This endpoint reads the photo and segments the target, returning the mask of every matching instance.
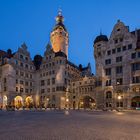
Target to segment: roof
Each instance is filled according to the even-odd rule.
[[[5,57],[9,58],[13,57],[13,54],[11,54],[5,51],[1,50],[0,51],[0,57],[6,58]]]
[[[0,56],[6,56],[7,53],[5,51],[1,50],[0,51]]]
[[[57,23],[54,27],[53,30],[53,31],[59,28],[60,27],[62,27],[64,30],[65,31],[67,32],[67,30],[65,26],[62,22]]]
[[[60,51],[55,53],[55,57],[59,57],[58,56],[67,58],[67,55],[64,53]]]
[[[73,63],[69,61],[67,61],[68,64],[73,67],[79,70],[79,67]]]
[[[94,44],[101,41],[108,41],[108,37],[105,35],[100,35],[96,37],[94,41]]]

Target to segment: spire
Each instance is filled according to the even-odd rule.
[[[59,7],[57,18],[56,16],[56,22],[59,23],[63,23],[64,19],[64,17],[62,15],[62,11]]]

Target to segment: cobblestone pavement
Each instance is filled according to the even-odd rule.
[[[70,111],[69,114],[64,112],[65,111],[14,111],[8,112],[0,111],[0,140],[140,140],[140,112],[113,112],[91,111]]]

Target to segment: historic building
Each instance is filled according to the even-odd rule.
[[[0,104],[1,108],[11,107],[20,108],[44,107],[44,108],[48,107],[53,108],[66,108],[66,107],[70,108],[69,95],[70,88],[70,84],[72,80],[78,79],[85,75],[91,76],[91,68],[89,63],[87,67],[83,68],[81,65],[77,66],[68,60],[68,47],[69,37],[66,28],[63,23],[64,19],[61,12],[60,10],[56,19],[56,24],[53,29],[50,35],[50,40],[51,44],[48,44],[44,53],[44,56],[36,55],[32,61],[30,54],[27,49],[27,47],[25,43],[21,45],[17,52],[13,53],[10,49],[6,52],[1,50],[0,53]]]
[[[101,83],[97,86],[96,90],[96,94],[102,94],[103,96],[102,98],[104,107],[111,108],[117,108],[119,107],[127,109],[133,108],[140,107],[140,30],[135,29],[137,30],[131,32],[129,31],[129,27],[124,25],[124,23],[119,20],[118,21],[115,25],[109,39],[106,35],[98,35],[94,41],[94,54],[96,65],[96,75],[97,81],[95,81]]]
[[[67,108],[75,109],[88,108],[92,109],[95,108],[102,108],[113,109],[115,108],[132,109],[140,106],[140,30],[137,30],[130,32],[129,27],[124,25],[125,24],[118,20],[109,38],[105,35],[100,35],[95,38],[94,43],[94,53],[96,68],[96,74],[92,75],[90,63],[86,67],[78,66],[68,60],[69,35],[64,23],[64,18],[62,14],[60,10],[56,18],[56,23],[50,34],[50,42],[47,46],[43,56],[37,55],[32,60],[24,42],[19,49],[13,53],[10,49],[6,52],[0,49],[0,108],[4,109],[9,108],[25,109],[32,108],[58,108],[62,109]]]

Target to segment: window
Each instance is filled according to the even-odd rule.
[[[18,92],[18,87],[16,87],[16,92]]]
[[[45,81],[43,80],[41,80],[41,86],[44,86],[45,85]]]
[[[25,81],[20,80],[20,84],[22,84],[23,86],[24,82]]]
[[[49,71],[49,75],[51,75],[51,71]]]
[[[55,66],[55,63],[53,61],[52,65]]]
[[[116,69],[116,74],[118,74],[123,73],[123,69],[122,66],[117,66]]]
[[[55,78],[52,78],[52,84],[55,84]]]
[[[41,89],[41,93],[45,93],[45,89]]]
[[[119,48],[121,47],[117,48],[117,52],[121,52],[121,48]]]
[[[117,105],[116,103],[117,107],[123,107],[123,102],[121,101],[122,102],[117,102]]]
[[[127,50],[126,49],[126,46],[123,46],[123,51]]]
[[[106,65],[111,64],[111,59],[106,59],[105,62]]]
[[[24,73],[22,72],[20,72],[20,76],[24,76]]]
[[[26,86],[28,86],[28,82],[26,80],[25,85]]]
[[[20,58],[23,59],[23,55],[20,55]]]
[[[107,92],[106,93],[106,99],[111,98],[112,98],[112,93],[113,92],[109,91]]]
[[[138,58],[140,58],[140,52],[138,52]]]
[[[55,92],[55,88],[52,88],[52,92]]]
[[[50,79],[47,80],[47,85],[50,85]]]
[[[132,49],[132,44],[129,44],[128,46],[128,50],[131,49]]]
[[[32,89],[30,89],[30,93],[32,93]]]
[[[52,95],[52,100],[55,101],[56,100],[55,95]]]
[[[20,88],[20,92],[23,92],[23,88]]]
[[[106,75],[111,75],[111,68],[108,68],[106,69],[105,70]]]
[[[111,50],[107,51],[107,55],[111,55],[111,51],[109,51]]]
[[[132,53],[131,56],[132,59],[135,59],[136,57],[136,53]]]
[[[4,87],[4,91],[7,91],[7,89],[8,88]]]
[[[46,72],[46,76],[48,76],[48,72]]]
[[[121,62],[122,60],[122,56],[118,57],[116,57],[116,62]]]
[[[98,80],[100,81],[96,81],[95,83],[96,87],[101,86],[102,86],[102,81]]]
[[[140,76],[136,76],[132,78],[132,83],[140,83]]]
[[[23,67],[23,63],[21,61],[20,66]]]
[[[26,63],[25,68],[29,69],[28,68],[28,65]]]
[[[29,77],[28,73],[26,73],[25,76],[27,79]]]
[[[30,86],[33,86],[33,82],[30,82]]]
[[[138,63],[133,63],[131,66],[132,71],[140,70],[140,62]]]
[[[8,82],[7,81],[6,77],[5,79],[4,77],[4,83]]]
[[[28,61],[28,57],[25,57],[25,60]]]
[[[112,54],[115,54],[116,53],[116,49],[112,49]]]
[[[16,59],[15,64],[18,65],[18,61]]]
[[[52,74],[55,74],[55,71],[53,69]]]
[[[111,86],[111,80],[110,79],[106,81],[106,86]]]
[[[48,68],[48,64],[46,64],[46,68]]]
[[[32,74],[30,74],[30,78],[32,79]]]
[[[34,83],[30,82],[30,86],[34,85],[32,84]]]
[[[118,43],[118,39],[115,39],[114,42],[116,45]]]
[[[118,28],[117,31],[120,31],[120,28]]]
[[[122,78],[118,78],[117,80],[116,78],[116,84],[118,85],[122,85],[123,83],[123,79]]]
[[[65,77],[65,84],[67,84],[67,79]]]
[[[18,71],[16,69],[16,75],[18,75]]]
[[[50,92],[50,88],[47,88],[47,92]]]
[[[25,92],[28,93],[30,91],[27,89],[25,89]]]
[[[120,38],[120,42],[123,42],[123,38]]]

